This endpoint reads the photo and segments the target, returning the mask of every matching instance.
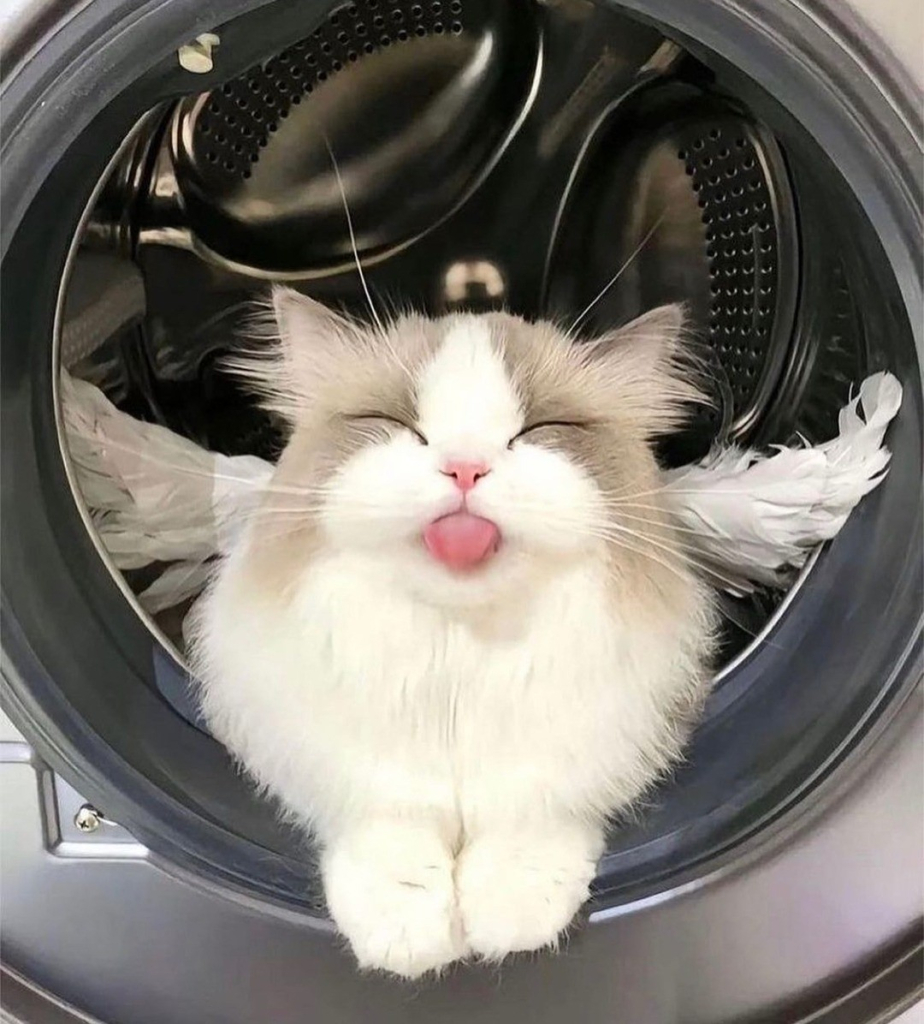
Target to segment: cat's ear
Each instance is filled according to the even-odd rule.
[[[272,287],[271,298],[276,330],[282,346],[283,357],[298,369],[309,370],[311,361],[334,355],[345,346],[352,346],[357,339],[358,329],[356,325],[329,309],[321,303],[288,287],[276,284]]]
[[[690,406],[705,402],[696,365],[686,340],[686,315],[683,305],[672,304],[655,308],[623,326],[607,332],[582,346],[587,360],[601,372],[622,416],[636,424],[644,435],[651,437],[665,434],[681,425],[690,413]]]
[[[252,322],[248,343],[241,346],[224,364],[228,370],[245,381],[261,397],[264,406],[291,422],[297,419],[301,411],[310,406],[321,384],[344,374],[344,364],[363,348],[364,334],[362,327],[330,310],[321,303],[285,286],[273,285],[269,302],[263,305]]]

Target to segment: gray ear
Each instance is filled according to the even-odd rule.
[[[249,342],[225,361],[226,368],[249,384],[262,399],[264,406],[292,422],[312,403],[322,383],[344,376],[343,366],[351,362],[362,349],[365,339],[362,328],[328,309],[322,304],[287,287],[274,285],[271,294],[271,308],[254,320]]]
[[[705,401],[694,362],[684,341],[686,318],[684,307],[678,303],[655,308],[620,328],[607,332],[584,346],[588,362],[596,366],[613,392],[613,399],[647,437],[667,433],[681,424],[688,414],[690,404],[701,404]]]
[[[271,296],[276,325],[286,356],[297,360],[302,355],[315,358],[342,345],[357,334],[355,326],[319,302],[288,287],[276,284],[272,288]]]
[[[622,327],[607,332],[588,344],[591,358],[604,361],[613,352],[630,348],[637,350],[639,355],[646,355],[655,364],[679,349],[686,320],[685,308],[680,304],[670,304],[657,307],[643,314]]]

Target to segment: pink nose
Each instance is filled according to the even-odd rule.
[[[489,473],[489,469],[484,463],[476,462],[451,461],[446,464],[441,471],[444,475],[453,477],[458,487],[463,493],[471,490],[480,479]]]

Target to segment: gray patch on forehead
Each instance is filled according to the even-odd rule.
[[[587,386],[590,382],[580,362],[571,356],[569,343],[553,325],[543,322],[531,323],[507,314],[486,314],[493,340],[501,353],[510,380],[519,398],[525,424],[544,419],[593,419],[598,414]]]
[[[417,390],[422,370],[432,358],[445,332],[436,321],[414,314],[399,316],[383,335],[368,329],[361,350],[346,353],[335,377],[326,383],[323,412],[327,418],[337,415],[379,413],[413,423],[416,418]]]
[[[609,495],[652,489],[656,484],[657,467],[651,447],[623,428],[613,406],[616,396],[611,389],[605,388],[574,350],[572,343],[550,323],[530,323],[506,314],[488,314],[493,338],[500,350],[511,381],[520,399],[525,427],[548,420],[578,423],[581,427],[554,425],[535,431],[528,436],[529,443],[561,453],[588,472],[603,493]]]
[[[289,441],[279,463],[278,478],[288,486],[322,485],[351,457],[370,445],[384,441],[401,428],[387,422],[389,417],[412,426],[416,423],[417,385],[421,370],[432,356],[445,332],[436,322],[416,314],[398,317],[384,336],[371,329],[363,329],[354,344],[346,344],[325,362],[323,375],[309,385],[313,395],[295,422]],[[384,420],[355,420],[367,416],[382,416]]]

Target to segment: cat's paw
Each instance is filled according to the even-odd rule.
[[[588,896],[601,846],[599,840],[580,831],[566,830],[560,835],[509,837],[486,836],[474,840],[460,855],[456,872],[457,895],[466,939],[472,951],[489,960],[500,960],[508,954],[556,945],[561,934],[569,925]]]
[[[328,908],[362,968],[383,970],[410,980],[432,971],[437,971],[467,953],[456,905],[452,856],[435,832],[422,828],[390,823],[376,823],[355,831],[327,848],[322,864]]]

